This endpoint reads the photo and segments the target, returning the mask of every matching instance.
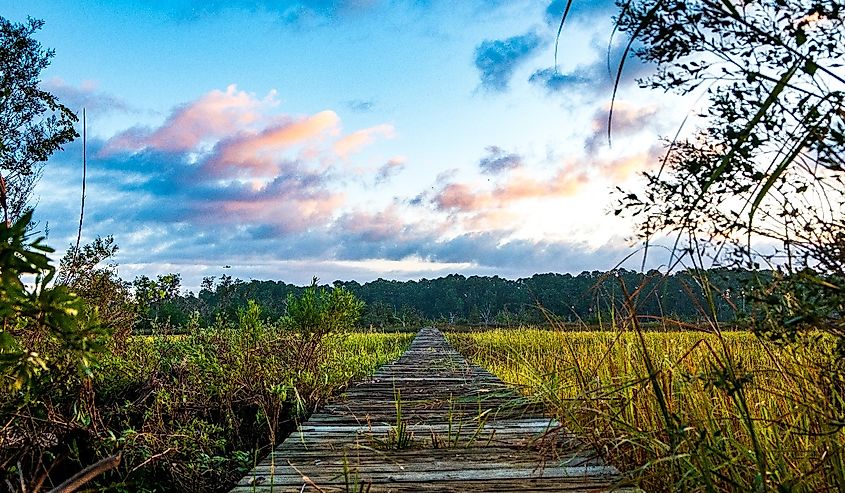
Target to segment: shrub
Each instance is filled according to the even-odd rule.
[[[108,331],[98,323],[95,311],[90,309],[82,299],[62,285],[50,287],[56,271],[46,255],[54,250],[43,244],[43,238],[32,239],[29,231],[32,213],[28,212],[10,226],[0,222],[0,364],[0,414],[2,421],[0,432],[0,476],[9,486],[12,480],[22,488],[37,490],[47,468],[49,450],[59,444],[66,444],[71,451],[79,439],[99,428],[98,415],[94,406],[91,379],[95,359],[104,348],[108,338]],[[88,466],[84,458],[76,468]],[[32,282],[25,282],[26,276],[33,276]]]
[[[314,277],[310,286],[305,289],[301,296],[288,295],[286,304],[287,308],[286,314],[281,321],[282,326],[294,335],[293,352],[290,356],[294,366],[300,372],[313,373],[315,364],[322,359],[323,340],[327,334],[346,331],[355,326],[365,305],[351,293],[340,287],[336,287],[331,290],[318,286],[318,279]]]

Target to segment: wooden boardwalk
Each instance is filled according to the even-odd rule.
[[[489,372],[470,364],[451,347],[439,331],[427,328],[421,330],[406,353],[398,361],[384,366],[369,380],[349,388],[346,393],[324,406],[239,482],[232,492],[337,491],[403,492],[424,490],[449,492],[512,491],[565,491],[570,492],[637,491],[614,487],[619,474],[555,422],[544,416],[541,408],[526,401]]]

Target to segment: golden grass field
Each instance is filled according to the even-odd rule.
[[[449,333],[448,338],[460,351],[507,382],[520,386],[525,394],[543,400],[564,425],[594,443],[613,462],[650,491],[755,491],[765,482],[784,491],[845,491],[845,475],[842,382],[831,381],[830,372],[824,371],[830,357],[831,344],[820,336],[810,350],[805,346],[778,346],[763,342],[748,332],[703,333],[699,332],[552,331],[526,328],[469,333]]]

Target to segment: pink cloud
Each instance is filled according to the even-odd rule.
[[[438,209],[445,210],[470,211],[477,210],[488,206],[492,201],[489,192],[475,192],[469,185],[458,183],[452,183],[447,185],[435,196],[434,201]]]
[[[327,227],[335,221],[346,204],[338,150],[342,153],[353,152],[383,136],[392,136],[393,126],[378,125],[340,137],[341,120],[334,111],[328,110],[309,115],[297,116],[278,112],[274,92],[261,99],[232,85],[224,91],[214,90],[193,101],[176,107],[158,128],[133,127],[114,136],[103,145],[99,155],[132,168],[139,163],[151,163],[161,175],[169,196],[181,197],[174,216],[191,222],[217,225],[250,226],[263,225],[280,232],[297,232]],[[403,160],[396,157],[386,165],[392,170],[401,168]]]
[[[661,145],[655,145],[644,152],[599,163],[598,168],[601,173],[611,181],[615,183],[623,182],[629,179],[636,174],[646,171],[656,169],[662,161],[665,150]]]
[[[501,230],[505,230],[513,227],[520,219],[519,215],[510,211],[502,209],[492,209],[479,212],[463,219],[461,223],[465,229],[477,231]]]
[[[398,239],[405,228],[405,222],[402,217],[398,214],[394,207],[390,207],[386,209],[374,213],[357,210],[344,214],[338,221],[338,225],[342,231],[350,234],[357,235],[369,241],[382,241],[390,239]]]
[[[238,91],[235,85],[229,85],[225,92],[213,90],[198,100],[177,110],[162,127],[155,131],[147,140],[146,145],[160,150],[171,151],[183,151],[193,149],[203,141],[221,137],[252,123],[259,119],[259,109],[263,103],[244,91]]]
[[[220,142],[205,165],[206,171],[215,176],[229,176],[272,177],[279,173],[285,162],[279,158],[279,151],[298,145],[311,142],[324,134],[337,129],[341,119],[332,111],[324,111],[314,115],[294,120],[288,119],[257,132],[246,132]]]
[[[334,144],[334,149],[338,156],[345,157],[360,150],[364,147],[373,143],[377,137],[393,138],[395,134],[395,130],[393,126],[388,124],[382,124],[376,126],[360,130],[352,133],[338,140]]]
[[[511,176],[507,183],[498,186],[491,191],[479,191],[469,185],[457,183],[446,184],[435,197],[434,201],[438,209],[465,212],[476,212],[487,209],[495,209],[502,208],[515,201],[540,198],[568,197],[577,194],[588,181],[587,174],[568,166],[559,170],[557,174],[550,179],[542,179],[522,173]]]
[[[587,183],[588,179],[585,173],[577,171],[571,167],[563,167],[551,180],[543,180],[524,174],[512,179],[506,184],[496,189],[494,195],[498,202],[505,203],[517,200],[552,197],[566,197],[574,195]]]
[[[234,84],[227,87],[226,91],[213,90],[196,100],[176,108],[160,127],[152,131],[134,128],[118,134],[107,142],[102,152],[106,155],[122,152],[135,152],[147,148],[171,152],[183,152],[193,150],[201,143],[218,139],[256,122],[261,118],[263,110],[277,105],[273,91],[264,99],[259,99],[247,92],[241,91]]]
[[[313,138],[325,132],[338,127],[340,120],[336,113],[332,111],[322,111],[312,116],[300,119],[291,123],[277,127],[269,128],[259,134],[257,138],[251,141],[249,145],[261,148],[276,149],[294,145]]]

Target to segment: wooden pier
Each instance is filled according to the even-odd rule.
[[[406,353],[396,362],[384,366],[369,380],[353,386],[314,414],[237,484],[232,492],[367,492],[407,492],[424,490],[450,492],[514,491],[618,492],[638,490],[618,487],[618,470],[605,463],[589,448],[543,414],[542,408],[525,400],[489,372],[470,364],[451,347],[439,331],[427,327],[421,330]]]

